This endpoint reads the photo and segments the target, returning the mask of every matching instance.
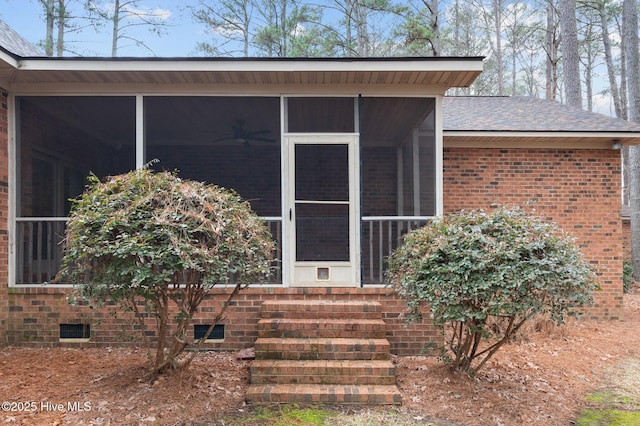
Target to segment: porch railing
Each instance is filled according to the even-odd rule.
[[[16,218],[17,263],[16,280],[17,284],[41,284],[52,280],[60,268],[63,252],[61,242],[64,237],[67,218]],[[424,225],[433,219],[429,216],[371,216],[362,218],[362,243],[361,247],[362,279],[363,284],[383,284],[387,257],[402,241],[402,237],[410,231]],[[272,275],[266,280],[267,284],[282,284],[282,217],[265,217],[264,219],[276,243],[276,251]]]
[[[16,219],[16,284],[41,284],[52,281],[60,268],[63,255],[63,248],[61,243],[64,237],[67,218],[63,217],[51,218],[30,217]],[[276,250],[272,273],[265,283],[276,284],[282,283],[282,217],[265,217],[264,219],[276,243]]]
[[[361,250],[362,272],[362,280],[363,284],[380,284],[385,283],[386,259],[391,253],[395,249],[402,243],[402,239],[405,234],[426,224],[434,218],[431,216],[370,216],[362,218],[362,241]]]
[[[16,218],[16,237],[17,257],[16,280],[17,284],[40,284],[51,281],[60,269],[63,252],[61,242],[64,237],[67,218],[52,218],[30,217],[30,218]]]

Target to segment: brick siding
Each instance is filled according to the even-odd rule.
[[[231,303],[221,324],[225,324],[225,337],[223,342],[207,344],[207,348],[225,350],[236,350],[251,346],[258,336],[258,323],[261,305],[264,300],[311,300],[348,301],[376,301],[382,304],[382,317],[385,322],[392,353],[400,355],[412,355],[432,352],[441,341],[441,335],[430,322],[406,325],[401,315],[406,309],[406,304],[386,288],[256,288],[243,289]],[[109,306],[95,311],[85,306],[70,306],[67,302],[68,293],[64,289],[46,288],[10,288],[9,293],[10,317],[8,323],[8,344],[59,347],[59,323],[91,324],[92,339],[87,343],[75,343],[66,345],[89,347],[118,345],[128,342],[127,338],[135,335],[126,330],[132,330],[134,319],[130,314],[119,312],[116,306]],[[199,308],[193,323],[205,325],[210,317],[215,315],[229,290],[222,287],[214,288]],[[155,337],[152,318],[146,318],[151,329],[149,335]],[[193,339],[193,327],[189,337]]]
[[[7,294],[8,272],[8,236],[7,232],[8,228],[8,94],[4,89],[0,88],[0,346],[6,343],[7,337],[7,325],[9,313],[9,306]]]
[[[622,315],[623,294],[622,289],[622,222],[620,213],[621,173],[620,151],[611,150],[482,149],[453,148],[444,150],[444,204],[446,213],[462,209],[487,208],[498,204],[527,206],[546,219],[554,221],[566,231],[574,236],[589,262],[596,268],[601,289],[596,295],[596,304],[588,311],[591,316],[603,319],[619,319]]]

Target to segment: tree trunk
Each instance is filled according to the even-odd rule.
[[[608,15],[605,8],[605,2],[601,0],[598,4],[598,10],[601,22],[602,30],[602,38],[606,64],[611,94],[614,106],[615,114],[617,118],[623,118],[622,107],[616,79],[616,72],[613,61],[609,31],[609,22]]]
[[[281,17],[280,22],[281,27],[280,31],[281,37],[281,48],[280,57],[288,57],[288,45],[287,47],[288,40],[288,36],[287,31],[288,27],[287,22],[288,17],[287,16],[287,0],[284,0],[282,3]]]
[[[59,57],[63,56],[64,52],[64,40],[66,25],[66,18],[67,14],[65,0],[58,0],[57,26],[58,32],[57,30],[56,51],[56,55]]]
[[[358,1],[353,2],[354,10],[354,15],[356,29],[357,45],[357,56],[362,57],[367,57],[369,54],[369,41],[367,23],[367,16],[368,12],[364,6]]]
[[[547,13],[546,33],[545,37],[546,51],[546,99],[549,100],[555,101],[557,97],[557,74],[558,52],[559,39],[558,39],[556,31],[556,11],[552,0],[548,0]]]
[[[502,47],[501,38],[502,28],[501,24],[502,18],[502,12],[501,8],[502,4],[502,0],[493,0],[494,18],[494,26],[496,42],[496,66],[497,74],[498,96],[502,96],[504,93],[504,76],[502,52]]]
[[[512,71],[511,69],[512,75],[512,86],[511,95],[516,97],[517,93],[517,55],[516,57],[517,51],[516,53],[515,48],[512,55]]]
[[[559,11],[563,60],[563,69],[565,93],[567,104],[575,107],[582,108],[582,102],[578,46],[576,17],[576,0],[558,0]]]
[[[249,6],[248,2],[244,2],[244,6],[242,10],[243,16],[242,22],[243,32],[243,57],[249,57],[249,52],[250,30],[250,24],[251,18],[249,14]]]
[[[441,55],[440,29],[439,26],[439,7],[438,0],[431,0],[428,6],[432,16],[430,25],[432,33],[431,42],[434,57],[437,57]]]
[[[594,57],[597,56],[597,52],[593,52],[592,46],[595,36],[592,20],[586,23],[583,36],[585,44],[584,53],[583,52],[584,58],[582,62],[584,67],[584,80],[585,84],[586,108],[588,112],[593,112],[593,77],[595,64],[594,63]]]
[[[629,119],[640,124],[640,91],[638,79],[640,75],[638,68],[639,64],[638,57],[638,12],[636,0],[623,0],[623,31],[624,49],[627,65],[627,80],[629,96]],[[631,215],[630,219],[631,224],[632,256],[633,260],[634,276],[636,280],[640,279],[640,149],[636,146],[629,148],[629,169],[630,187],[629,200]]]
[[[118,37],[120,18],[119,19],[120,5],[120,0],[115,0],[113,15],[112,30],[112,49],[111,53],[112,57],[116,57],[118,49]]]
[[[53,49],[54,41],[53,43],[54,20],[54,0],[46,0],[46,3],[43,3],[45,8],[46,22],[45,50],[46,56],[53,56]]]
[[[625,54],[624,49],[621,50],[620,67],[620,102],[622,110],[622,118],[625,120],[629,120],[628,96],[627,83],[627,63]],[[624,46],[624,39],[621,44]]]

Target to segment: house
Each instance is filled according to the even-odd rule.
[[[620,146],[640,143],[640,126],[537,99],[516,97],[444,97],[448,88],[469,86],[482,71],[482,58],[333,58],[327,59],[205,58],[49,58],[30,48],[6,26],[0,30],[0,299],[0,343],[39,345],[79,344],[64,333],[75,325],[91,326],[91,333],[78,336],[83,345],[114,345],[127,319],[112,317],[109,307],[99,311],[66,304],[70,285],[49,284],[61,261],[60,241],[72,198],[82,192],[87,173],[105,176],[125,172],[157,159],[156,169],[178,170],[181,177],[216,183],[237,190],[267,222],[278,245],[278,269],[270,279],[240,292],[224,322],[224,338],[210,344],[213,348],[238,349],[254,344],[261,303],[267,300],[379,301],[392,353],[410,355],[431,350],[442,338],[429,322],[405,326],[401,316],[405,304],[384,286],[385,258],[407,232],[444,213],[468,208],[488,208],[495,204],[527,204],[574,235],[587,258],[596,266],[602,290],[589,314],[604,319],[618,319],[622,313],[622,225],[620,211],[621,171]],[[221,286],[203,305],[194,325],[207,325],[206,314],[219,304],[214,294],[229,291]]]

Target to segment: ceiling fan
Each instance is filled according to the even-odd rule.
[[[272,132],[270,129],[265,129],[254,131],[247,131],[244,126],[245,122],[244,119],[236,119],[235,123],[231,123],[232,133],[231,135],[214,140],[213,143],[227,141],[231,141],[239,144],[250,145],[250,141],[258,141],[262,142],[275,143],[275,139],[263,136]]]

